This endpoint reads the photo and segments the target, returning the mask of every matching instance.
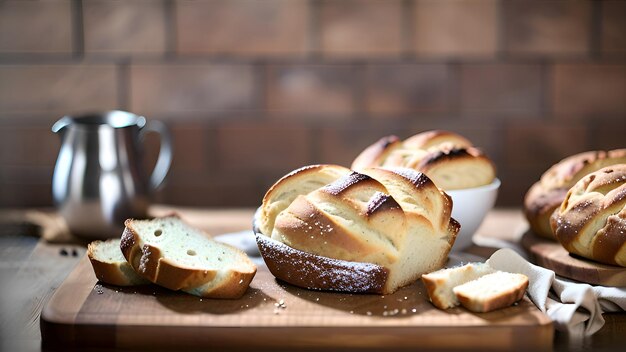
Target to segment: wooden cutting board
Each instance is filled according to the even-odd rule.
[[[626,268],[597,263],[578,256],[570,255],[560,243],[543,238],[535,234],[529,230],[522,236],[521,243],[523,247],[531,253],[533,262],[541,266],[554,271],[558,275],[586,283],[598,285],[622,287],[626,286]]]
[[[301,289],[276,280],[264,265],[259,266],[258,272],[244,298],[236,300],[209,300],[152,286],[122,288],[98,283],[86,256],[57,290],[41,312],[41,328],[44,347],[154,348],[240,349],[249,351],[287,349],[419,349],[478,350],[493,349],[548,350],[552,349],[553,331],[552,322],[525,297],[518,305],[489,313],[476,314],[459,307],[445,311],[436,309],[429,302],[423,285],[418,282],[387,296],[321,292]]]

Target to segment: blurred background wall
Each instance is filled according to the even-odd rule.
[[[339,163],[347,166],[363,148],[391,132],[404,138],[427,129],[449,129],[467,136],[496,162],[503,183],[498,205],[520,205],[526,189],[553,163],[571,154],[592,149],[626,147],[626,1],[369,0],[327,1],[311,0],[82,0],[0,1],[0,206],[51,206],[51,177],[60,142],[49,128],[61,115],[120,108],[166,122],[175,137],[175,156],[168,182],[155,197],[161,203],[201,206],[256,206],[269,185],[289,170],[310,163]],[[148,138],[146,163],[154,162],[159,140]]]

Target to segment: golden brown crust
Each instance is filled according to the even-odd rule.
[[[379,166],[381,165],[391,151],[399,147],[402,143],[398,137],[394,135],[383,137],[362,151],[353,162],[351,166],[352,170],[359,170],[365,168]]]
[[[439,130],[433,130],[420,133],[404,140],[404,144],[407,148],[424,149],[445,145],[455,148],[468,148],[472,146],[472,143],[464,137],[458,134],[449,131]]]
[[[282,177],[268,190],[263,199],[261,210],[261,216],[258,226],[262,233],[271,234],[274,226],[274,221],[277,215],[283,210],[300,194],[306,194],[343,176],[351,172],[351,170],[337,165],[322,164],[306,166],[295,170]]]
[[[371,167],[407,167],[427,174],[437,186],[447,190],[470,188],[486,185],[492,182],[496,176],[495,164],[478,149],[472,146],[471,142],[458,134],[448,131],[436,130],[419,133],[401,142],[396,136],[385,137],[364,150],[355,160],[352,165],[353,169],[359,171]]]
[[[589,151],[567,157],[551,167],[541,176],[540,180],[531,186],[524,199],[524,212],[533,232],[548,239],[556,239],[550,226],[550,218],[564,200],[568,190],[578,181],[586,175],[607,166],[626,163],[626,149],[617,149],[609,151]]]
[[[584,177],[575,184],[568,192],[560,207],[554,214],[551,220],[552,230],[559,242],[571,253],[604,263],[613,265],[626,266],[626,163],[603,168]]]
[[[95,241],[88,244],[87,254],[97,279],[102,282],[113,285],[120,286],[131,286],[144,284],[148,284],[148,281],[142,281],[139,276],[135,277],[132,273],[125,273],[121,267],[120,263],[106,262],[98,259],[94,254],[95,250],[95,246],[97,246],[100,241]]]

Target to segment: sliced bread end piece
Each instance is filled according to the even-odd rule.
[[[476,262],[477,263],[470,263],[457,267],[438,270],[431,273],[422,275],[422,280],[426,288],[431,301],[435,306],[441,309],[448,309],[459,305],[459,302],[453,291],[455,287],[476,279],[482,276],[495,272],[488,264]]]
[[[210,236],[199,230],[190,226],[174,215],[150,220],[136,220],[130,219],[125,222],[126,227],[122,236],[121,247],[124,256],[139,275],[154,283],[173,290],[180,290],[198,296],[210,298],[239,298],[245,293],[256,272],[256,267],[244,252],[225,244],[213,240]]]
[[[462,306],[474,312],[487,312],[509,306],[522,299],[529,284],[528,277],[522,274],[504,272],[500,271],[481,277],[454,288],[453,291]]]
[[[124,257],[120,248],[120,239],[110,239],[105,241],[93,241],[88,245],[87,254],[98,280],[108,284],[119,286],[132,286],[145,284],[149,284],[150,282],[138,275]]]

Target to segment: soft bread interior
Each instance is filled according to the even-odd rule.
[[[452,268],[448,268],[435,271],[428,274],[422,275],[422,279],[427,289],[432,302],[439,308],[444,309],[450,308],[459,305],[459,301],[453,291],[455,287],[476,279],[485,275],[495,272],[495,269],[491,268],[488,264],[482,263],[469,263],[462,266]]]
[[[111,239],[106,241],[98,241],[90,244],[90,250],[94,258],[95,258],[102,262],[111,264],[115,264],[126,263],[126,260],[122,253],[120,249],[120,239]]]
[[[255,270],[254,265],[243,252],[228,245],[213,240],[207,235],[201,231],[189,226],[175,217],[168,217],[159,219],[142,221],[133,220],[133,230],[138,233],[143,243],[159,248],[163,257],[177,266],[199,270],[232,270],[250,272]],[[141,272],[143,263],[138,267]]]

